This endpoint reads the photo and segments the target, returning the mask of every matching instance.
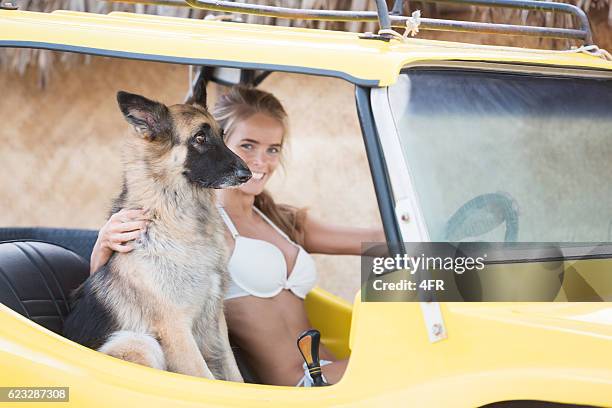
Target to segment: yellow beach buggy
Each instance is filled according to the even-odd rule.
[[[387,301],[376,301],[357,295],[353,306],[318,288],[305,299],[310,320],[322,333],[322,341],[338,358],[350,358],[346,374],[337,385],[309,389],[207,380],[151,369],[115,359],[71,342],[58,334],[68,309],[68,294],[88,276],[87,258],[96,235],[91,231],[2,228],[0,250],[0,407],[42,405],[86,407],[322,406],[415,407],[541,407],[612,406],[612,305],[612,244],[584,245],[612,241],[612,65],[609,54],[593,45],[587,17],[572,5],[526,0],[455,0],[460,3],[568,14],[579,26],[574,29],[447,21],[402,15],[401,1],[389,12],[385,1],[377,1],[378,12],[342,12],[302,10],[205,0],[157,0],[161,4],[289,18],[380,22],[380,32],[364,34],[112,12],[106,15],[67,11],[47,13],[20,11],[14,0],[0,1],[0,46],[44,49],[121,58],[205,66],[217,70],[219,78],[235,69],[256,78],[263,72],[278,71],[336,77],[353,83],[363,139],[388,243],[405,252],[408,242],[498,241],[505,242],[561,242],[562,258],[545,251],[536,257],[518,256],[497,264],[510,264],[523,283],[534,286],[539,278],[531,272],[554,263],[562,272],[557,290],[543,302],[514,302],[522,297],[505,297],[502,302]],[[478,45],[416,39],[395,32],[399,27],[411,32],[428,29],[539,36],[580,41],[579,48],[560,51]],[[484,282],[478,300],[501,300],[488,297],[489,284]]]

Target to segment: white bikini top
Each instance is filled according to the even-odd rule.
[[[252,207],[259,215],[290,243],[299,249],[293,270],[289,272],[284,255],[278,247],[266,241],[240,236],[237,230],[227,213],[222,207],[218,207],[220,213],[235,241],[235,246],[228,264],[231,280],[225,299],[251,295],[266,298],[275,296],[285,289],[291,290],[294,294],[303,299],[310,290],[315,286],[317,278],[316,266],[312,257],[299,245],[295,243],[257,208]]]

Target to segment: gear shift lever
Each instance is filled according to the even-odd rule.
[[[319,353],[320,337],[320,332],[315,329],[311,329],[302,333],[297,340],[297,345],[300,352],[306,363],[310,375],[314,383],[314,386],[325,386],[330,385],[323,379],[320,363]]]

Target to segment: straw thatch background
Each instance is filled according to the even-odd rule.
[[[120,89],[136,92],[167,103],[183,101],[188,85],[188,68],[184,66],[89,57],[35,50],[0,50],[0,64],[3,68],[0,78],[2,124],[0,128],[0,161],[1,165],[0,226],[45,226],[97,228],[104,222],[111,200],[119,190],[121,169],[119,158],[127,127],[115,103],[115,92]],[[278,201],[309,207],[313,213],[329,223],[369,226],[380,224],[375,197],[366,160],[354,103],[354,88],[350,84],[334,79],[275,73],[263,83],[262,88],[275,93],[287,108],[291,123],[291,154],[287,161],[286,172],[275,177],[270,188]],[[333,257],[317,256],[323,287],[351,301],[359,285],[359,259],[355,257]],[[454,7],[426,5],[414,2],[409,7],[423,9],[423,16],[500,22],[519,21],[526,16],[528,23],[566,25],[566,21],[542,21],[543,16],[477,8],[467,10]],[[597,44],[612,49],[610,0],[580,1],[579,5],[589,10]],[[563,41],[544,44],[537,40],[524,40],[511,37],[459,36],[454,34],[422,32],[419,37],[496,43],[507,45],[568,47]],[[110,4],[91,0],[69,1],[33,1],[20,1],[22,8],[47,11],[60,8],[108,13]],[[361,0],[346,1],[294,0],[281,2],[285,6],[365,10],[373,7],[373,1]],[[204,12],[180,8],[141,6],[114,3],[113,9],[203,18]],[[375,25],[352,23],[344,27],[336,23],[293,22],[294,25],[308,25],[320,28],[374,31]],[[287,20],[278,20],[247,17],[248,22],[287,24]],[[217,90],[215,85],[210,85],[211,99]]]

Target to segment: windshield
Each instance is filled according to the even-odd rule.
[[[612,240],[612,80],[567,78],[497,73],[411,70],[401,75],[399,81],[388,90],[393,117],[400,136],[402,149],[432,241],[502,241],[607,242]]]

